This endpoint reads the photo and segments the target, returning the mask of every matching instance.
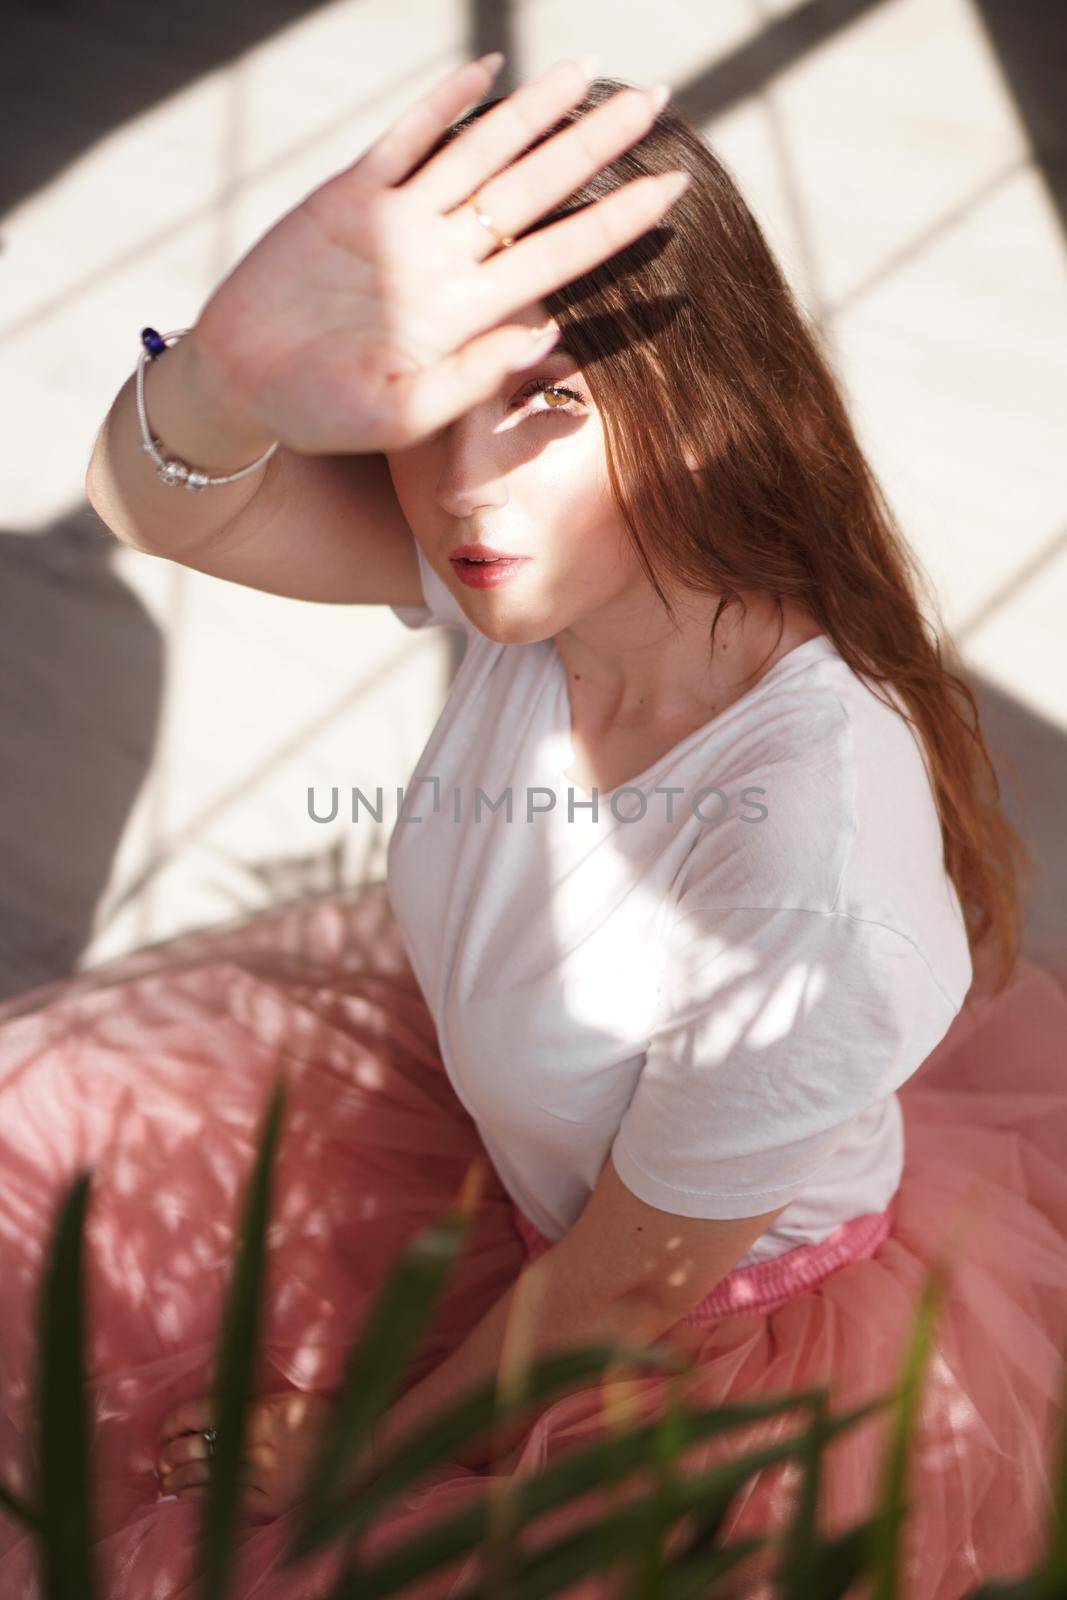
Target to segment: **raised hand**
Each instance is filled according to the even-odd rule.
[[[618,251],[656,223],[687,183],[688,174],[638,177],[571,216],[500,250],[467,201],[475,193],[502,235],[519,235],[648,131],[665,97],[651,90],[623,89],[502,170],[583,96],[590,80],[575,62],[561,62],[540,79],[517,88],[409,175],[446,130],[488,87],[502,57],[465,64],[415,101],[357,161],[314,190],[256,243],[210,297],[190,334],[205,381],[250,432],[306,453],[358,453],[402,449],[417,443],[494,393],[509,372],[551,347],[552,339],[534,347],[527,322],[506,320]]]

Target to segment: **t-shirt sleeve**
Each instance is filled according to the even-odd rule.
[[[640,1074],[610,1151],[620,1178],[638,1197],[661,1209],[688,1217],[741,1218],[776,1209],[797,1196],[833,1156],[859,1114],[903,1085],[942,1039],[958,1009],[914,944],[895,929],[842,912],[789,908],[688,906],[681,898],[670,926],[659,1005]]]
[[[416,541],[415,545],[424,600],[422,605],[393,605],[389,608],[407,628],[418,629],[434,624],[459,628],[470,636],[479,632],[467,617],[459,603],[433,568]]]

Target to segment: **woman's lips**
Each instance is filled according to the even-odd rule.
[[[497,586],[513,578],[529,557],[499,558],[492,561],[467,559],[455,557],[450,559],[453,568],[460,580],[468,586],[481,589]]]

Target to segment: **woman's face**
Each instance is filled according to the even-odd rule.
[[[501,643],[530,643],[555,635],[575,621],[628,596],[648,584],[628,542],[607,479],[603,427],[588,386],[573,357],[556,347],[535,366],[509,374],[495,393],[436,434],[407,450],[386,454],[397,497],[419,547],[481,633]],[[502,582],[485,583],[493,568],[468,568],[452,557],[463,546],[479,542],[507,556],[522,557]],[[549,318],[546,306],[539,304],[520,320],[539,327]],[[484,574],[481,587],[464,581],[470,571]]]

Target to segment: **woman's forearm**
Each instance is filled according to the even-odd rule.
[[[575,1301],[571,1295],[565,1298],[552,1273],[551,1249],[526,1267],[450,1355],[393,1406],[375,1429],[375,1446],[370,1458],[370,1468],[408,1433],[416,1432],[439,1412],[453,1406],[461,1395],[512,1367],[521,1357],[532,1363],[553,1352],[585,1345],[642,1344],[657,1338],[670,1325],[671,1315],[635,1297],[604,1303]],[[534,1419],[531,1413],[523,1422],[487,1434],[453,1458],[463,1465],[477,1468],[511,1446],[529,1429]],[[571,1390],[591,1381],[587,1377],[571,1384]]]

